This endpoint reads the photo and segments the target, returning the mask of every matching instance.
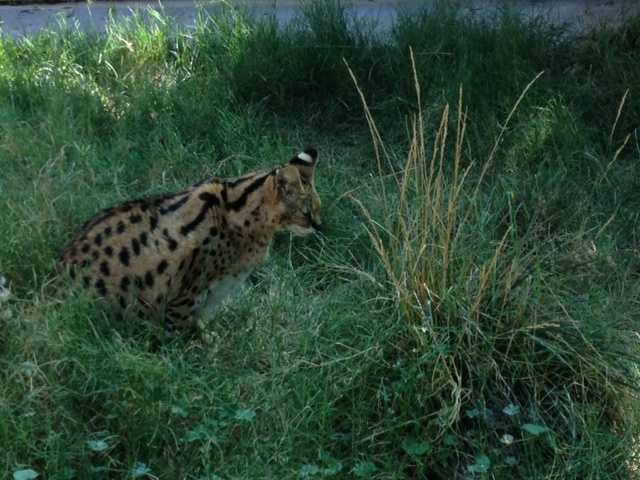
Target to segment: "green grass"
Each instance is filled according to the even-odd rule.
[[[159,15],[146,25],[138,17],[111,26],[104,37],[73,31],[43,33],[30,40],[0,40],[0,270],[11,278],[14,298],[0,309],[0,478],[31,468],[46,479],[123,478],[201,479],[309,478],[440,479],[462,478],[631,479],[637,470],[640,273],[639,228],[640,19],[631,19],[618,30],[600,30],[575,41],[543,22],[526,24],[506,13],[492,24],[459,16],[445,5],[429,15],[404,17],[384,39],[364,24],[351,27],[338,3],[313,4],[288,29],[252,21],[233,11],[216,20],[202,16],[193,32],[175,28]],[[78,226],[100,208],[131,198],[178,189],[212,174],[232,175],[281,162],[305,145],[317,145],[321,156],[316,185],[323,200],[324,235],[314,238],[278,237],[271,257],[213,322],[217,339],[213,347],[181,338],[159,342],[153,325],[126,325],[103,314],[86,291],[49,288],[57,253]]]

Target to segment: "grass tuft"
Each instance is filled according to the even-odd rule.
[[[374,283],[397,326],[385,355],[387,363],[394,366],[383,378],[401,377],[402,389],[393,384],[388,401],[397,416],[407,418],[424,411],[424,417],[401,425],[413,443],[400,445],[411,456],[422,450],[429,453],[429,461],[418,461],[410,470],[421,476],[447,477],[452,470],[461,475],[489,470],[498,475],[532,479],[537,470],[529,465],[513,466],[513,459],[532,455],[541,463],[578,439],[610,428],[612,445],[620,424],[635,424],[635,414],[620,408],[619,399],[634,396],[638,352],[628,334],[636,329],[630,315],[633,305],[624,301],[627,315],[621,312],[603,326],[600,318],[585,315],[585,309],[607,310],[611,304],[593,289],[575,305],[575,292],[565,288],[555,275],[564,259],[553,250],[556,239],[539,238],[540,226],[533,224],[523,231],[514,215],[499,215],[511,203],[508,191],[487,192],[481,187],[487,167],[491,165],[509,121],[534,81],[520,95],[479,174],[474,176],[473,164],[464,159],[468,115],[463,103],[462,87],[454,112],[446,105],[432,141],[427,140],[422,110],[414,114],[406,162],[402,168],[387,174],[388,154],[366,101],[364,107],[378,156],[378,179],[370,185],[367,205],[355,198],[367,218],[367,230],[380,264]],[[633,451],[618,447],[610,452],[611,468],[625,463]],[[636,430],[628,429],[622,442],[632,445]],[[378,443],[390,433],[387,425],[379,430]],[[593,416],[593,400],[600,399],[600,414]],[[420,105],[421,88],[414,69],[415,88]],[[572,414],[548,415],[555,410]],[[567,475],[551,470],[548,475]]]

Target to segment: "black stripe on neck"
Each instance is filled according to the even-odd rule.
[[[268,177],[274,174],[274,171],[259,177],[246,187],[240,196],[235,200],[231,202],[226,203],[227,208],[237,211],[241,209],[246,205],[249,195],[259,189],[265,182]]]
[[[234,188],[243,183],[255,178],[255,175],[248,175],[236,179],[234,180],[229,180],[224,183],[230,188]]]
[[[182,207],[189,199],[189,195],[188,194],[184,196],[184,197],[177,201],[165,207],[161,207],[160,210],[161,215],[164,215],[168,213],[174,212]]]
[[[180,232],[183,236],[187,236],[191,232],[197,228],[205,219],[207,213],[212,207],[220,205],[220,201],[218,197],[214,194],[209,192],[204,192],[199,195],[199,199],[203,201],[203,204],[198,214],[192,221],[185,225],[181,226]]]

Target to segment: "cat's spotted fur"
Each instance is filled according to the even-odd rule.
[[[267,171],[260,171],[236,178],[211,178],[175,194],[133,201],[105,210],[87,223],[63,251],[62,263],[72,276],[121,309],[141,311],[147,316],[162,319],[170,329],[196,326],[197,311],[211,312],[229,294],[233,292],[255,267],[266,258],[274,232],[285,230],[304,235],[318,230],[320,223],[320,201],[314,186],[314,173],[318,157],[315,149],[309,149],[292,158],[289,163]]]

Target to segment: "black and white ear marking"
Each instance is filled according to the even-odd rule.
[[[314,161],[313,160],[311,156],[305,152],[302,152],[297,155],[297,158],[309,164],[310,164]]]
[[[315,166],[318,159],[318,153],[316,149],[312,148],[309,148],[302,152],[301,152],[291,159],[289,163],[295,165],[311,167]]]

